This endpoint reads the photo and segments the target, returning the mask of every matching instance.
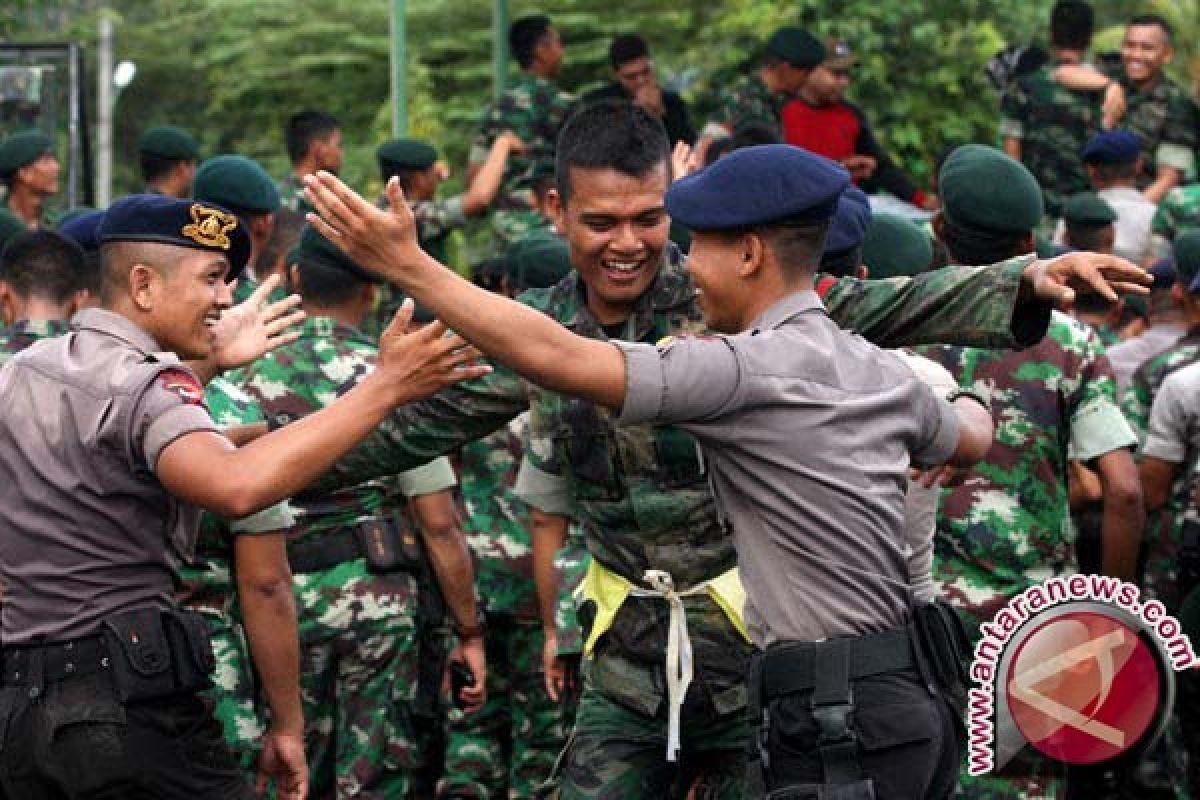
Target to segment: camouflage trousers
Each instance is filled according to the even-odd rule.
[[[266,725],[258,705],[252,664],[241,624],[223,615],[205,614],[210,624],[212,645],[216,664],[212,678],[215,685],[204,694],[213,701],[215,718],[221,723],[225,740],[233,751],[240,766],[247,770],[252,770],[261,747],[261,741]]]
[[[691,796],[704,800],[739,800],[749,796],[746,784],[750,726],[745,708],[716,718],[691,716],[686,702],[681,723],[681,752],[678,764],[666,761],[667,713],[665,701],[657,714],[649,716],[621,705],[596,688],[587,677],[564,760],[564,769],[558,796],[561,800],[624,800],[628,798],[681,798]]]
[[[544,639],[539,620],[520,620],[508,614],[489,614],[486,648],[488,661],[487,702],[478,712],[469,715],[453,709],[447,719],[444,776],[437,795],[446,800],[498,800],[533,797],[535,788],[548,779],[565,740],[558,704],[550,699],[544,687],[541,659]]]
[[[305,739],[310,771],[310,795],[315,798],[371,798],[379,800],[400,800],[408,795],[411,777],[419,762],[411,713],[417,682],[416,624],[416,582],[409,573],[370,574],[360,559],[319,572],[294,576],[300,639],[301,696],[305,720]]]

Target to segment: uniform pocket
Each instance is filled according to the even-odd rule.
[[[106,787],[117,786],[133,779],[133,772],[128,754],[128,724],[125,710],[116,698],[106,673],[99,673],[95,677],[61,682],[48,693],[43,709],[48,758],[47,768],[62,782],[68,796],[82,795]]]

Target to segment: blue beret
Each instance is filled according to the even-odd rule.
[[[1091,138],[1084,149],[1082,159],[1086,163],[1126,163],[1134,161],[1138,158],[1142,148],[1141,141],[1136,134],[1125,130],[1113,130],[1099,133]]]
[[[227,209],[211,204],[156,195],[132,195],[114,202],[105,213],[97,235],[101,243],[128,241],[158,243],[221,254],[227,257],[231,265],[227,280],[237,277],[244,268],[251,252],[251,241],[245,226]]]
[[[825,256],[832,257],[859,247],[863,244],[872,214],[867,196],[862,190],[854,186],[849,186],[842,194],[838,201],[825,244]]]
[[[738,149],[697,173],[680,179],[671,186],[666,195],[666,208],[674,221],[692,230],[722,230],[751,227],[786,220],[799,222],[828,220],[834,214],[838,199],[849,184],[849,174],[844,168],[832,161],[794,146],[782,144],[768,144]]]
[[[242,155],[220,155],[204,161],[197,170],[194,181],[193,194],[197,200],[218,204],[235,211],[253,214],[266,214],[278,211],[281,206],[281,199],[275,182],[257,162]]]
[[[1169,289],[1176,281],[1176,272],[1173,258],[1169,257],[1165,257],[1157,260],[1148,270],[1154,280],[1153,284],[1151,288],[1155,290]]]
[[[99,229],[105,218],[105,211],[92,211],[74,217],[62,223],[58,228],[58,232],[76,242],[84,251],[89,253],[98,251],[100,246]]]

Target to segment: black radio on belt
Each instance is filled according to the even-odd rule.
[[[211,677],[215,664],[207,622],[201,615],[176,609],[144,608],[111,616],[104,621],[103,634],[115,686],[122,702],[148,700],[205,689],[212,686]]]
[[[406,519],[399,514],[386,518],[375,518],[359,523],[356,529],[358,547],[371,572],[389,572],[397,570],[415,570],[421,564],[421,550],[416,533]]]

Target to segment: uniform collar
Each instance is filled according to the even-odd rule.
[[[114,337],[147,354],[161,351],[159,345],[151,335],[125,316],[100,308],[90,308],[78,312],[71,321],[79,330],[89,330]]]
[[[653,326],[653,314],[677,309],[690,303],[694,295],[694,287],[683,266],[684,258],[675,243],[668,242],[664,250],[661,265],[654,281],[636,301],[631,316],[634,321],[634,332],[639,339],[648,333]],[[586,287],[576,271],[572,271],[567,280],[568,291],[574,296],[574,313],[562,323],[577,333],[594,333],[602,328],[587,306]]]
[[[814,290],[809,289],[792,293],[782,298],[766,309],[751,325],[751,332],[775,329],[780,327],[799,314],[815,310],[824,311],[824,307],[818,295]]]
[[[325,316],[308,316],[303,322],[301,328],[301,338],[340,339],[370,341],[362,332],[351,326],[342,323],[331,317]]]

